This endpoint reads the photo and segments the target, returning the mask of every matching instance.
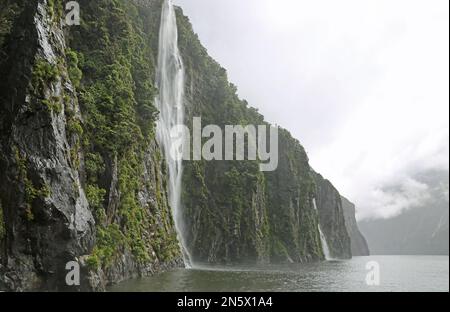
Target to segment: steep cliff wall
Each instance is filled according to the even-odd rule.
[[[344,212],[341,200],[341,196],[331,182],[325,179],[319,174],[313,173],[316,189],[316,198],[317,208],[319,212],[319,221],[329,247],[330,255],[332,258],[345,259],[352,257],[351,250],[351,243],[344,216]]]
[[[79,1],[83,16],[82,26],[62,27],[63,1],[13,1],[1,0],[2,12],[8,12],[6,22],[2,19],[0,38],[2,58],[0,66],[2,77],[0,111],[1,143],[0,150],[0,198],[2,213],[0,268],[0,288],[18,290],[38,289],[57,290],[65,289],[65,266],[68,261],[79,260],[83,271],[81,289],[104,289],[106,284],[128,278],[152,273],[166,267],[181,264],[181,255],[167,199],[166,167],[154,137],[156,111],[152,102],[156,93],[154,86],[154,62],[159,25],[160,1],[146,1],[137,6],[132,1]]]
[[[154,99],[157,91],[154,86],[156,59],[161,8],[161,1],[148,1],[137,6],[133,1],[111,1],[107,0],[93,1],[79,1],[83,11],[83,26],[69,32],[69,42],[72,50],[76,53],[80,69],[83,74],[79,88],[81,109],[84,114],[85,140],[84,144],[85,184],[89,192],[97,223],[98,241],[91,256],[86,260],[91,267],[103,269],[109,280],[116,282],[130,277],[149,273],[167,265],[181,262],[181,255],[167,197],[167,170],[154,136],[157,112],[154,106]]]
[[[64,272],[66,262],[89,252],[95,241],[94,219],[90,210],[71,151],[80,139],[77,133],[70,132],[67,126],[67,112],[72,110],[74,121],[79,119],[78,108],[73,85],[68,76],[65,54],[65,44],[62,29],[53,22],[54,13],[43,1],[14,1],[1,3],[15,13],[10,21],[10,33],[3,38],[1,69],[2,77],[0,84],[0,125],[1,131],[0,144],[0,197],[5,227],[0,258],[2,272],[0,286],[17,290],[57,288],[65,279],[59,280]]]
[[[270,218],[269,222],[271,231],[271,256],[273,262],[311,262],[325,259],[318,229],[318,215],[315,209],[313,200],[315,196],[315,185],[306,152],[299,142],[290,135],[288,131],[281,129],[279,135],[279,164],[277,170],[266,173],[268,206]]]
[[[279,129],[279,166],[275,172],[261,173],[257,161],[232,162],[228,161],[196,162],[186,162],[184,179],[185,185],[183,200],[189,233],[190,248],[195,261],[219,263],[250,262],[304,262],[324,259],[318,228],[318,218],[313,203],[316,191],[307,156],[302,146],[285,130]],[[191,127],[193,117],[201,117],[204,125],[214,124],[223,128],[226,125],[254,125],[267,124],[262,116],[244,100],[239,99],[236,93],[236,87],[228,82],[226,71],[209,56],[194,32],[188,18],[178,9],[179,42],[186,68],[187,77],[186,88],[187,123]],[[346,232],[334,234],[347,236]],[[343,249],[347,246],[339,246]]]
[[[345,220],[346,225],[351,241],[351,247],[352,255],[356,257],[357,256],[369,256],[370,252],[369,247],[365,238],[360,231],[355,217],[356,210],[354,204],[344,197],[341,197]]]

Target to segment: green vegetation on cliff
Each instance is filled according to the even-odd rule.
[[[149,144],[154,141],[154,131],[157,112],[153,103],[156,93],[153,83],[155,70],[155,35],[159,28],[159,12],[140,8],[130,1],[122,0],[110,1],[106,0],[92,1],[85,0],[79,2],[83,10],[83,24],[70,30],[70,49],[66,54],[71,80],[77,88],[82,116],[84,121],[81,126],[77,123],[72,123],[71,130],[82,134],[82,149],[85,155],[84,164],[86,179],[86,194],[97,223],[97,244],[88,263],[93,267],[101,266],[110,267],[125,250],[129,250],[138,263],[145,264],[156,260],[171,261],[178,259],[180,255],[169,207],[160,199],[156,206],[158,217],[152,216],[146,203],[142,203],[139,196],[147,187],[143,178],[145,157]],[[154,232],[158,233],[159,239],[156,245],[149,237]],[[157,190],[155,196],[161,199],[163,190]],[[153,163],[155,167],[161,164]]]

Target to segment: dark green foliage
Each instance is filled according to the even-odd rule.
[[[101,261],[99,253],[97,248],[94,248],[94,249],[91,255],[86,259],[86,263],[89,269],[93,271],[97,271],[101,266]]]
[[[66,128],[66,133],[68,141],[71,143],[70,153],[70,157],[73,167],[80,170],[80,159],[81,139],[84,132],[80,118],[75,113],[72,108],[70,101],[70,99],[67,95],[63,97],[65,104]]]
[[[22,1],[6,0],[0,0],[0,60],[3,60],[4,56],[2,50],[3,45],[7,36],[12,32],[13,22],[17,16],[21,13],[23,6]]]
[[[48,0],[48,10],[49,18],[56,23],[58,20],[62,18],[63,14],[63,3],[65,3],[65,1],[63,0]]]
[[[71,31],[70,49],[66,53],[70,77],[78,92],[81,111],[84,121],[82,126],[77,119],[69,119],[68,126],[69,131],[82,136],[82,146],[85,157],[84,165],[87,181],[86,194],[97,223],[97,244],[92,254],[88,259],[88,265],[92,268],[112,266],[118,258],[126,249],[132,254],[136,262],[143,264],[154,261],[156,256],[160,261],[171,261],[179,257],[180,253],[169,210],[158,184],[156,195],[158,203],[157,210],[152,212],[139,201],[138,192],[147,187],[142,178],[144,170],[144,157],[150,143],[154,138],[157,111],[153,104],[156,93],[154,85],[155,69],[154,63],[155,51],[153,33],[157,33],[159,28],[159,13],[137,7],[132,1],[120,0],[101,0],[97,1],[81,0],[80,5],[83,9],[83,24]],[[110,204],[108,199],[112,180],[116,178],[112,173],[117,166],[117,190],[120,195],[117,203],[113,204],[117,211],[106,211]],[[150,232],[155,236],[150,240]]]
[[[106,216],[104,208],[104,204],[105,200],[106,190],[100,188],[96,185],[87,185],[86,190],[86,196],[90,205],[92,211],[93,211],[95,219],[101,224],[105,224],[106,220]]]
[[[57,66],[53,64],[48,63],[45,59],[37,59],[34,66],[32,74],[32,87],[36,94],[42,93],[46,88],[46,86],[50,83],[56,82],[58,78],[59,72]]]
[[[59,114],[62,112],[62,100],[60,96],[55,96],[47,98],[46,94],[46,90],[48,89],[50,84],[57,82],[63,70],[63,63],[56,64],[52,64],[41,58],[38,58],[35,62],[32,73],[31,84],[32,91],[39,100],[41,105],[45,107],[49,111]]]
[[[119,177],[119,190],[122,195],[121,204],[119,208],[119,214],[126,224],[124,231],[128,243],[133,253],[140,262],[146,262],[150,260],[150,251],[147,247],[146,242],[143,241],[144,238],[145,224],[147,220],[147,213],[140,205],[136,196],[136,190],[139,190],[140,186],[140,181],[139,177],[142,169],[141,164],[141,155],[137,154],[137,151],[132,151],[119,163],[119,172],[121,173]]]
[[[41,100],[42,105],[43,105],[50,111],[52,111],[56,113],[56,114],[60,114],[62,111],[62,106],[61,101],[59,97],[53,97],[49,99],[45,99]]]
[[[111,266],[116,257],[119,256],[120,248],[117,246],[123,246],[125,242],[124,235],[117,224],[112,224],[105,227],[101,226],[97,226],[97,245],[94,250],[91,256],[87,260],[88,264],[92,269],[96,269],[100,266],[107,267]]]
[[[85,156],[85,170],[90,182],[93,183],[98,183],[98,179],[104,174],[105,168],[105,163],[101,155],[97,153],[87,153]]]
[[[78,77],[77,66],[81,66],[82,71],[87,77],[79,88],[82,108],[86,116],[86,126],[92,134],[91,142],[109,152],[121,154],[137,141],[142,141],[142,138],[148,139],[152,131],[156,117],[156,110],[153,103],[156,92],[153,86],[154,74],[153,51],[142,29],[142,20],[134,5],[127,1],[89,1],[81,1],[79,5],[84,8],[84,21],[81,30],[74,32],[72,43],[73,49],[78,52],[69,54],[71,60],[70,64],[78,62],[69,72]],[[80,58],[74,55],[82,56],[83,61],[79,62]]]
[[[266,173],[268,194],[268,202],[272,240],[272,257],[276,262],[288,259],[295,261],[305,261],[316,260],[323,256],[317,229],[318,227],[317,212],[313,210],[312,202],[315,192],[314,184],[306,153],[301,145],[285,130],[279,129],[279,165],[276,171]]]
[[[70,79],[73,84],[75,88],[79,88],[80,83],[82,76],[82,72],[79,67],[81,65],[82,67],[83,61],[83,55],[76,52],[70,49],[69,48],[66,52],[67,64],[68,68],[68,72]]]
[[[68,131],[70,135],[76,135],[80,136],[83,135],[84,131],[81,124],[80,120],[79,120],[75,118],[69,118],[67,122],[67,131]]]

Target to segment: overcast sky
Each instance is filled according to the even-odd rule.
[[[239,95],[261,111],[267,120],[287,128],[307,149],[312,166],[332,181],[341,193],[357,204],[359,219],[374,217],[391,217],[420,202],[427,196],[427,187],[414,179],[415,173],[430,169],[448,169],[449,140],[449,0],[174,0],[190,18],[197,33],[210,54],[228,70],[230,80],[238,86]],[[389,191],[395,186],[398,192]]]

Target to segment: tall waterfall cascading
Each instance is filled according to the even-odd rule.
[[[326,240],[326,238],[321,228],[320,221],[318,224],[318,230],[320,235],[321,243],[325,257],[326,260],[332,260],[331,255],[328,244]],[[318,211],[317,204],[315,199],[313,199],[313,205],[315,210]]]
[[[183,173],[182,160],[179,153],[183,150],[171,150],[175,140],[171,136],[171,130],[175,127],[184,123],[184,65],[178,47],[178,34],[175,10],[171,0],[164,0],[162,9],[159,39],[158,65],[156,83],[159,90],[159,94],[156,99],[156,104],[160,112],[159,119],[157,123],[157,137],[159,142],[163,149],[165,157],[167,162],[169,174],[169,198],[179,242],[181,246],[186,267],[191,267],[191,258],[188,250],[186,246],[184,231],[184,224],[181,207],[182,171]],[[178,142],[181,138],[176,138]],[[172,155],[175,151],[176,155]]]

